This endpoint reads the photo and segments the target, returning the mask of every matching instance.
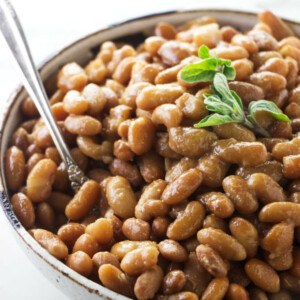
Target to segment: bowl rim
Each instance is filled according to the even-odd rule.
[[[33,252],[62,275],[67,277],[75,283],[85,288],[90,292],[107,299],[114,299],[121,300],[130,299],[107,288],[98,283],[92,281],[69,268],[65,264],[54,257],[45,249],[37,243],[19,221],[13,211],[10,202],[10,198],[6,191],[5,181],[3,167],[1,167],[0,178],[0,206],[7,222],[11,225],[10,227]],[[143,15],[123,20],[120,22],[115,22],[109,25],[101,27],[97,30],[78,38],[59,50],[55,51],[48,55],[38,64],[38,68],[39,72],[43,71],[52,60],[66,51],[81,43],[83,41],[99,34],[120,26],[138,21],[162,16],[166,16],[174,14],[205,13],[209,14],[212,13],[233,13],[239,15],[254,16],[258,13],[259,9],[229,9],[217,7],[203,7],[192,9],[184,9],[170,10]],[[3,132],[11,110],[13,107],[17,98],[26,90],[21,84],[18,84],[8,97],[0,113],[0,154],[7,149],[2,149]],[[300,26],[300,22],[286,18],[280,18],[290,25]]]

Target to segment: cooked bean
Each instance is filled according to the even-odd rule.
[[[275,293],[279,291],[280,287],[280,280],[278,275],[269,265],[262,261],[258,259],[254,258],[251,258],[245,265],[245,270],[248,277],[252,280],[254,284],[263,290],[271,293]]]
[[[97,270],[98,271],[101,266],[105,264],[110,264],[118,268],[120,267],[120,264],[117,256],[109,252],[105,251],[101,252],[98,252],[93,255],[92,259],[93,263]]]
[[[11,138],[11,145],[15,146],[24,152],[25,152],[27,148],[29,145],[29,138],[28,133],[24,128],[20,127],[14,132],[14,133]]]
[[[265,254],[264,257],[266,261],[271,267],[277,271],[283,271],[287,270],[291,268],[293,263],[293,258],[291,250],[280,255],[276,256],[272,253],[266,252],[265,250]]]
[[[229,217],[233,214],[234,210],[234,206],[232,202],[225,194],[218,192],[209,192],[201,195],[199,195],[198,199],[204,204],[205,204],[209,211],[210,211],[215,215],[221,218],[227,218]]]
[[[96,238],[97,242],[101,245],[109,243],[113,237],[113,228],[112,224],[109,219],[103,218],[99,218],[94,222],[90,224],[86,227],[85,232]]]
[[[73,248],[73,253],[77,252],[78,251],[82,251],[89,255],[91,258],[97,251],[98,253],[99,245],[95,237],[89,234],[85,233],[81,235],[80,235],[76,241],[75,242]]]
[[[166,173],[165,180],[168,182],[172,182],[186,171],[192,168],[196,167],[197,161],[198,160],[186,157],[184,158],[183,158],[177,163],[172,166]]]
[[[115,176],[110,179],[107,184],[106,195],[110,207],[114,210],[115,214],[123,218],[133,217],[136,203],[136,197],[134,193],[131,188],[130,184],[126,178],[119,176]]]
[[[219,252],[222,257],[226,259],[239,261],[246,259],[246,251],[244,247],[233,237],[227,234],[221,230],[213,228],[205,228],[198,231],[197,236],[199,242],[203,244],[207,244],[208,245]]]
[[[68,249],[66,245],[62,242],[60,238],[51,232],[43,229],[34,229],[33,234],[34,239],[52,255],[56,258],[59,259],[63,259],[67,257],[68,253]]]
[[[100,192],[98,183],[92,180],[88,180],[82,185],[80,189],[75,195],[71,201],[67,204],[65,211],[66,216],[70,219],[73,220],[78,220],[86,216],[96,203],[98,199],[99,195]]]
[[[228,197],[232,200],[236,209],[241,213],[246,214],[255,212],[258,208],[258,203],[257,199],[254,194],[249,187],[244,179],[238,176],[234,175],[230,175],[225,178],[222,183],[223,188]]]
[[[290,89],[294,88],[295,84],[296,85],[298,70],[298,64],[296,60],[288,56],[284,59],[287,61],[288,65],[288,73],[286,77],[287,81],[287,88]]]
[[[157,237],[162,239],[167,237],[167,232],[168,226],[169,226],[171,222],[170,218],[166,217],[156,217],[152,222],[152,231]]]
[[[216,216],[213,214],[206,216],[203,222],[203,228],[208,228],[210,227],[222,230],[222,231],[226,232],[230,231],[228,230],[228,226],[225,220]]]
[[[189,197],[198,187],[201,184],[203,176],[201,171],[197,169],[193,168],[183,173],[176,179],[166,187],[162,195],[162,201],[169,205],[177,204],[183,201]]]
[[[286,201],[286,196],[282,187],[268,175],[263,173],[253,173],[249,178],[247,182],[249,187],[254,190],[255,193],[259,200],[266,204],[268,203],[277,201],[278,202],[282,201]]]
[[[223,277],[219,278],[214,278],[209,284],[202,295],[201,300],[222,300],[225,295],[229,287],[229,281],[227,277]]]
[[[292,300],[292,297],[288,291],[281,289],[278,293],[272,294],[270,296],[270,300]]]
[[[68,92],[67,93],[64,97],[63,102],[63,108],[65,111],[66,112],[70,114],[75,114],[79,115],[84,113],[87,111],[88,107],[88,101],[83,97],[81,95],[78,91],[74,90],[72,90]]]
[[[255,226],[245,219],[238,217],[234,217],[236,218],[231,219],[229,223],[229,226],[231,234],[243,245],[247,253],[248,258],[249,257],[253,257],[257,253],[258,245],[259,247],[259,242],[258,233],[255,227]]]
[[[40,203],[39,203],[36,210],[38,222],[45,228],[50,230],[54,228],[55,222],[55,214],[53,209],[48,203],[44,202]]]
[[[70,132],[74,134],[89,136],[95,135],[100,133],[102,128],[101,122],[92,117],[88,116],[81,116],[71,115],[73,116],[68,116],[66,120],[64,122],[66,129]]]
[[[232,60],[232,61],[249,57],[249,54],[246,49],[240,46],[231,46],[227,47],[218,47],[213,50],[214,52],[215,50],[216,55],[221,58],[224,59]]]
[[[35,219],[35,213],[33,205],[31,201],[25,194],[21,193],[17,193],[12,196],[11,200],[11,204],[14,212],[21,223],[26,229],[30,229],[34,225]]]
[[[108,288],[116,292],[126,296],[131,297],[133,296],[133,292],[132,287],[130,283],[130,279],[119,269],[113,265],[111,264],[105,264],[101,266],[100,267],[98,273],[99,274],[99,278],[103,285]]]
[[[289,202],[274,202],[266,205],[262,208],[259,214],[259,220],[262,222],[269,222],[276,223],[284,221],[288,221],[292,222],[295,226],[300,226],[300,204]]]
[[[169,128],[170,127],[175,127],[180,125],[182,118],[183,115],[180,109],[174,104],[163,104],[157,107],[156,107],[152,114],[152,120],[154,124],[162,124]]]
[[[22,113],[26,116],[31,118],[38,117],[39,115],[39,113],[32,99],[28,96],[22,102],[21,107]]]
[[[228,288],[226,295],[226,299],[231,300],[250,300],[248,292],[245,289],[245,288],[235,283],[231,283]]]
[[[136,62],[136,61],[135,57],[133,57],[129,56],[131,57],[126,57],[120,61],[120,62],[116,67],[112,75],[112,78],[116,81],[122,84],[127,84],[131,77],[131,73],[133,66]]]
[[[284,157],[283,158],[283,172],[285,177],[295,179],[300,177],[300,156],[299,154],[297,155],[292,155]]]
[[[148,240],[150,236],[150,226],[147,222],[140,219],[133,218],[129,218],[124,221],[122,228],[123,233],[127,239],[134,241],[139,241]]]
[[[282,160],[283,158],[284,157],[290,155],[295,155],[300,154],[300,147],[299,149],[300,141],[300,137],[296,137],[290,141],[278,143],[275,145],[274,146],[272,150],[272,156],[277,160]]]
[[[83,234],[84,234],[84,226],[78,223],[74,223],[70,222],[70,223],[62,225],[59,229],[57,233],[58,237],[69,247],[72,248],[77,239]]]
[[[174,240],[168,239],[162,241],[158,244],[158,248],[163,257],[171,261],[178,262],[184,262],[188,259],[188,254],[184,247]]]
[[[253,37],[252,38],[260,50],[268,50],[266,51],[277,50],[278,48],[278,43],[277,41],[272,35],[265,31],[261,30],[253,29],[246,34],[251,37]]]
[[[205,210],[202,204],[196,201],[193,201],[188,203],[185,209],[181,212],[178,215],[174,222],[173,222],[168,226],[167,235],[169,239],[173,239],[178,241],[186,239],[190,237],[197,232],[197,231],[201,226],[203,222],[205,215]]]
[[[246,80],[253,72],[253,62],[246,58],[242,58],[244,59],[238,59],[232,62],[232,68],[233,66],[236,72],[235,80],[242,81],[242,80]]]
[[[23,153],[20,149],[15,146],[11,146],[6,152],[5,157],[5,172],[7,184],[9,189],[13,191],[18,191],[19,189],[23,184],[25,180],[26,173],[25,164],[25,158]]]
[[[237,123],[227,123],[229,124],[225,124],[214,126],[213,128],[216,133],[220,138],[224,139],[233,138],[237,140],[237,141],[254,142],[256,139],[254,133],[248,129]]]
[[[180,270],[173,270],[166,274],[163,279],[163,283],[162,288],[164,296],[165,295],[171,295],[181,291],[184,286],[186,282],[186,280],[184,272]]]
[[[69,255],[66,261],[66,265],[80,274],[87,277],[88,276],[91,274],[93,268],[93,264],[92,260],[89,256],[89,255],[82,251],[78,251]]]

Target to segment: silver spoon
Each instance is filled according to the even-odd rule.
[[[16,68],[25,87],[28,93],[34,102],[38,110],[50,133],[55,145],[59,152],[67,168],[69,179],[71,181],[71,185],[74,191],[77,191],[84,182],[88,179],[83,172],[78,166],[72,157],[53,116],[51,108],[43,84],[33,61],[32,56],[21,25],[14,9],[8,0],[0,0],[0,28],[12,55]]]

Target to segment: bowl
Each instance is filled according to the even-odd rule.
[[[108,299],[124,300],[128,298],[118,294],[80,275],[52,256],[34,240],[17,219],[10,205],[10,197],[5,180],[4,171],[4,155],[9,145],[10,137],[21,121],[20,105],[22,100],[26,97],[26,92],[23,87],[19,87],[12,94],[1,111],[0,120],[0,155],[1,161],[0,186],[0,200],[1,208],[5,215],[12,233],[20,246],[35,266],[58,288],[68,296],[73,299],[87,299],[91,300]],[[122,41],[136,45],[140,43],[145,37],[151,33],[154,27],[158,22],[163,21],[177,25],[186,21],[201,17],[207,15],[217,18],[220,23],[233,26],[243,31],[247,30],[257,22],[256,13],[252,12],[226,10],[207,9],[203,10],[181,11],[172,11],[140,17],[107,27],[80,39],[51,56],[48,60],[41,64],[40,70],[41,76],[49,93],[53,90],[55,84],[57,72],[64,64],[71,61],[75,61],[80,64],[85,64],[95,55],[101,43],[107,40]],[[299,37],[300,33],[300,23],[284,20],[295,32]]]

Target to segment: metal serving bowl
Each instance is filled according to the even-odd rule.
[[[10,194],[7,189],[4,171],[4,156],[9,144],[10,138],[15,130],[21,122],[20,106],[22,101],[26,96],[26,92],[22,86],[14,91],[1,110],[0,119],[0,157],[1,161],[0,188],[0,205],[5,215],[12,233],[20,246],[30,259],[43,274],[47,278],[69,297],[73,299],[90,299],[88,300],[110,299],[123,300],[128,298],[114,292],[82,276],[69,268],[63,263],[52,256],[34,240],[17,219],[10,205]],[[144,16],[139,18],[129,20],[119,24],[115,24],[84,37],[56,53],[41,65],[40,70],[42,78],[49,93],[55,89],[56,77],[57,71],[66,63],[73,61],[83,65],[87,63],[97,52],[101,43],[108,40],[122,41],[136,45],[143,41],[146,36],[151,34],[156,24],[162,21],[171,23],[175,25],[207,15],[214,17],[222,24],[230,25],[243,31],[251,28],[257,21],[256,13],[240,11],[226,10],[206,9],[204,10],[180,11],[173,11]],[[300,23],[284,20],[295,32],[299,37],[300,33]]]

